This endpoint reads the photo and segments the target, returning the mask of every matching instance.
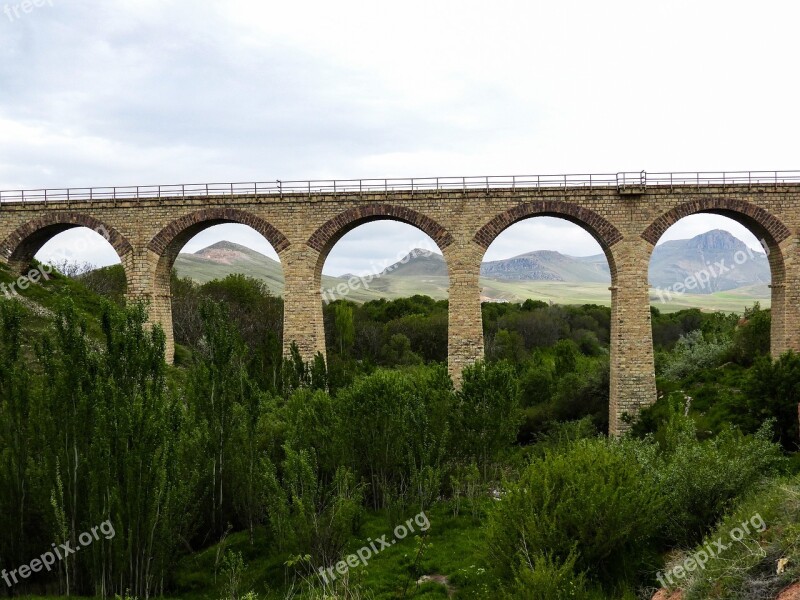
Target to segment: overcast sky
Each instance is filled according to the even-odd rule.
[[[216,181],[638,171],[800,169],[795,145],[800,133],[797,105],[797,7],[790,2],[530,2],[492,1],[323,2],[119,0],[36,0],[43,5],[26,13],[12,0],[0,16],[0,189]],[[361,272],[421,244],[423,234],[402,224],[381,222],[360,228],[345,236],[328,258],[327,273]],[[556,219],[535,219],[513,226],[490,248],[487,259],[503,258],[535,249],[552,249],[576,256],[600,252],[589,235]],[[38,256],[45,259],[63,256],[103,264],[116,261],[112,251],[73,231],[53,240]],[[756,248],[757,241],[730,221],[708,216],[684,220],[667,233],[672,240],[716,227],[724,227]],[[187,252],[225,237],[271,253],[262,239],[238,226],[221,226],[191,240]]]

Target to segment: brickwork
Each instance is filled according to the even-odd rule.
[[[168,356],[173,353],[169,271],[181,247],[194,235],[208,226],[225,222],[245,223],[260,232],[278,250],[285,276],[284,347],[295,342],[306,359],[325,349],[320,290],[322,264],[331,248],[344,233],[365,222],[386,218],[413,224],[433,238],[444,254],[450,277],[449,363],[452,376],[458,381],[462,368],[483,356],[479,272],[484,251],[505,228],[522,219],[539,215],[558,216],[586,228],[599,242],[609,260],[612,276],[611,385],[611,432],[618,433],[626,429],[625,413],[634,416],[640,407],[655,401],[655,391],[647,274],[652,248],[666,229],[683,216],[703,212],[722,214],[743,223],[768,245],[773,278],[772,297],[773,314],[772,349],[775,354],[789,348],[800,350],[800,185],[767,186],[649,186],[624,194],[613,188],[476,189],[427,191],[346,192],[321,194],[245,195],[81,202],[43,202],[3,203],[0,224],[0,259],[20,270],[52,236],[71,227],[84,226],[108,233],[108,239],[121,258],[127,277],[129,297],[149,301],[151,322],[163,325],[169,341]]]

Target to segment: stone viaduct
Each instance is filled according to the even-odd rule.
[[[320,275],[328,252],[345,233],[366,222],[382,219],[402,221],[421,229],[439,245],[449,269],[449,370],[457,382],[463,367],[484,356],[479,277],[484,251],[503,230],[522,219],[544,215],[564,218],[586,229],[604,249],[611,271],[610,426],[612,434],[626,430],[625,413],[632,415],[656,398],[648,280],[649,255],[664,231],[681,218],[696,213],[719,213],[746,225],[768,248],[772,279],[772,354],[777,355],[788,349],[800,350],[800,173],[641,174],[293,182],[279,182],[0,192],[0,259],[20,273],[29,266],[36,252],[53,236],[72,227],[88,227],[102,233],[118,253],[127,276],[128,298],[148,301],[152,322],[161,324],[168,337],[168,357],[173,356],[170,280],[170,268],[183,245],[202,229],[221,223],[244,223],[262,234],[279,254],[285,276],[284,347],[295,341],[306,359],[325,350]]]

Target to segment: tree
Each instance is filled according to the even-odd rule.
[[[488,479],[490,468],[503,452],[507,450],[515,440],[522,420],[520,407],[518,382],[512,366],[505,362],[491,363],[478,362],[466,368],[463,373],[462,388],[457,392],[462,446],[467,458],[475,460],[481,469],[484,480]]]
[[[766,355],[756,359],[747,380],[747,411],[752,420],[752,425],[756,427],[768,419],[774,419],[774,431],[776,437],[787,451],[797,451],[800,446],[800,433],[798,421],[798,413],[800,397],[800,354],[788,352],[775,361]]]
[[[335,306],[334,326],[339,348],[339,354],[344,357],[351,349],[355,340],[355,330],[353,318],[353,309],[347,302],[338,302]]]

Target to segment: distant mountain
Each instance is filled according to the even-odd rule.
[[[702,287],[698,286],[693,292],[705,294],[726,291],[748,286],[767,286],[770,282],[770,271],[768,259],[765,253],[752,250],[743,242],[725,230],[713,230],[690,239],[664,242],[654,248],[649,270],[649,278],[651,286],[661,289],[673,289],[676,283],[694,285],[690,278],[708,279]]]
[[[199,283],[204,283],[216,279],[221,279],[231,273],[240,273],[263,280],[272,294],[279,296],[283,295],[284,287],[283,271],[280,262],[249,248],[233,242],[221,241],[193,253],[179,253],[174,265],[179,277],[188,277]],[[365,278],[357,287],[347,288],[347,298],[357,302],[413,295],[417,293],[426,294],[438,298],[446,297],[447,278],[434,278],[428,282],[417,277],[401,277],[393,279],[386,277],[373,277],[372,282]],[[343,296],[335,290],[354,275],[348,274],[340,277],[322,275],[322,286],[327,292],[326,298],[333,299]],[[406,273],[419,272],[422,267],[413,264]],[[409,261],[419,257],[414,255]]]
[[[391,275],[397,277],[412,277],[447,276],[447,268],[442,255],[425,249],[415,248],[398,262],[389,266],[381,272],[381,276]]]
[[[675,307],[690,306],[693,302],[711,308],[737,306],[751,299],[767,299],[770,270],[765,253],[752,250],[727,231],[715,230],[687,240],[676,240],[660,244],[653,251],[649,274],[651,286],[664,290],[673,288],[676,283],[685,284],[704,270],[709,273],[707,284],[690,291],[690,297],[679,298]],[[484,262],[481,267],[482,299],[517,301],[530,297],[566,303],[601,302],[608,296],[609,270],[605,255],[574,257],[552,251],[540,250],[501,260]],[[440,254],[417,248],[378,274],[363,278],[358,285],[348,288],[346,297],[357,302],[422,294],[446,299],[448,283],[446,263]],[[283,276],[280,263],[242,245],[226,241],[216,243],[193,254],[180,253],[175,264],[178,274],[203,283],[237,271],[264,280],[273,294],[283,294]],[[349,274],[338,277],[323,275],[323,289],[328,290],[327,300],[343,296],[333,291],[354,276]],[[698,294],[716,296],[705,301]]]
[[[602,262],[585,261],[580,258],[565,255],[555,251],[542,250],[530,252],[508,259],[486,262],[481,265],[481,275],[488,278],[507,280],[534,281],[556,281],[594,283],[610,283],[610,273],[604,256]]]
[[[553,251],[534,251],[507,259],[485,262],[481,266],[481,276],[488,278],[511,281],[553,281],[606,283],[611,280],[605,257],[601,255],[602,262],[569,256]],[[385,269],[380,276],[405,277],[447,276],[447,267],[443,258],[440,254],[417,248],[413,250],[401,260]]]
[[[283,275],[280,263],[256,251],[236,243],[227,241],[221,241],[193,253],[179,253],[174,266],[181,277],[188,277],[200,283],[205,283],[214,279],[220,279],[232,272],[242,273],[265,281],[271,292],[277,295],[282,295],[284,284]]]

